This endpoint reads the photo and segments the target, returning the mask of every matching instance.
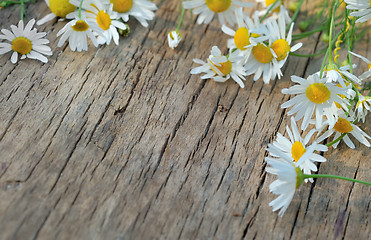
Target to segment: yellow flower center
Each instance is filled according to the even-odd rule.
[[[291,152],[292,156],[295,162],[299,162],[298,161],[306,151],[306,150],[301,142],[297,141],[292,145]]]
[[[205,0],[208,7],[208,8],[214,12],[218,13],[226,11],[231,6],[232,0]]]
[[[72,12],[75,11],[76,8],[77,7],[69,3],[69,0],[49,0],[49,7],[52,12],[57,16],[60,17],[65,18],[67,14]]]
[[[133,0],[110,0],[110,3],[113,3],[113,10],[120,13],[125,13],[129,11],[132,8],[133,4]]]
[[[236,32],[234,36],[234,40],[235,44],[236,45],[238,49],[243,50],[247,50],[244,47],[248,45],[250,45],[249,36],[249,30],[244,27],[240,27]]]
[[[266,5],[267,7],[274,3],[275,3],[276,0],[265,0]],[[272,9],[272,11],[277,12],[279,12],[279,7],[275,7],[277,8]]]
[[[306,95],[310,101],[317,104],[321,104],[325,102],[330,98],[331,94],[330,90],[322,83],[314,83],[310,85],[309,85],[307,89],[306,90]]]
[[[271,62],[273,58],[273,55],[268,47],[263,44],[258,44],[252,48],[252,52],[255,58],[260,62],[265,64]]]
[[[271,47],[276,54],[277,56],[277,60],[280,61],[286,58],[286,57],[290,51],[291,48],[290,47],[288,43],[285,39],[279,39],[275,41],[274,41]]]
[[[222,66],[218,66],[213,63],[212,63],[214,67],[218,69],[224,76],[229,74],[231,72],[232,68],[232,64],[230,60],[225,61],[227,62],[221,63],[219,64]],[[217,74],[217,73],[213,67],[211,67],[213,71]]]
[[[337,131],[341,133],[348,133],[352,131],[353,129],[353,127],[352,127],[350,122],[347,120],[343,118],[341,118],[339,117],[337,122],[336,123],[333,128]]]
[[[72,28],[74,31],[81,32],[85,31],[89,29],[89,25],[83,20],[79,20],[75,23],[76,24],[72,26]]]
[[[98,12],[97,17],[97,22],[100,28],[101,28],[104,30],[110,29],[109,28],[111,24],[111,22],[110,15],[104,12],[106,11],[102,10]]]
[[[368,64],[368,68],[370,71],[371,67],[371,64]],[[371,4],[370,5],[371,7]]]
[[[24,37],[16,37],[12,42],[12,47],[11,45],[12,50],[19,53],[23,55],[25,55],[31,52],[32,48],[32,42],[28,39]]]
[[[256,38],[260,37],[260,34],[255,33],[251,33],[251,35],[249,36]]]

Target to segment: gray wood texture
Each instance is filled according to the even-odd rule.
[[[231,80],[222,84],[190,75],[193,58],[207,59],[212,46],[217,45],[225,52],[227,36],[221,32],[218,21],[214,21],[209,25],[196,25],[187,14],[182,32],[184,39],[176,51],[167,47],[166,34],[177,26],[178,1],[156,0],[159,10],[147,29],[134,20],[130,21],[131,31],[129,38],[121,38],[119,46],[112,45],[95,48],[89,45],[89,51],[81,53],[71,52],[68,46],[57,47],[56,32],[64,26],[63,22],[53,21],[37,29],[47,32],[53,52],[47,64],[32,60],[24,60],[12,65],[9,54],[0,57],[0,239],[371,239],[370,219],[370,187],[333,180],[320,180],[301,186],[284,216],[280,218],[267,204],[277,196],[269,193],[268,185],[276,178],[265,173],[266,145],[274,139],[277,132],[283,132],[290,119],[280,105],[290,97],[281,93],[281,89],[291,86],[290,75],[306,76],[318,70],[322,59],[290,57],[284,68],[284,77],[267,85],[261,80],[253,82],[252,77],[247,77],[246,86],[243,90]],[[341,144],[324,155],[329,160],[319,166],[319,173],[336,174],[371,181],[370,150],[357,142],[355,151]],[[0,28],[8,28],[19,21],[19,6],[0,10]],[[27,20],[34,18],[39,19],[49,12],[45,3],[39,0],[27,6]],[[310,53],[321,48],[320,35],[315,35],[305,40],[301,53]],[[358,44],[355,51],[371,58],[369,33]],[[370,116],[361,127],[371,135]],[[366,70],[366,65],[360,64],[359,70]],[[311,8],[306,3],[303,10]]]

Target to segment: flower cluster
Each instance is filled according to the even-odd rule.
[[[371,137],[357,126],[358,121],[365,122],[365,117],[371,109],[371,97],[362,94],[363,91],[368,91],[371,87],[361,88],[365,79],[371,76],[371,61],[360,55],[350,51],[354,39],[355,23],[367,21],[371,16],[371,9],[368,1],[362,1],[344,0],[348,4],[343,12],[346,25],[343,30],[339,33],[335,43],[332,38],[335,24],[335,13],[340,5],[340,1],[333,0],[327,23],[329,36],[327,54],[320,70],[305,78],[298,76],[290,76],[294,86],[281,90],[283,94],[293,95],[291,99],[281,105],[282,109],[289,109],[286,115],[291,116],[291,127],[286,126],[286,137],[279,132],[275,141],[266,148],[270,155],[264,159],[268,165],[266,172],[277,175],[278,179],[269,186],[270,191],[280,196],[270,203],[274,211],[278,210],[281,217],[288,207],[298,187],[304,182],[314,182],[313,178],[326,177],[345,179],[339,176],[312,174],[318,171],[319,164],[327,161],[322,153],[327,152],[330,146],[336,148],[342,139],[349,148],[355,148],[352,137],[369,148]],[[201,66],[191,69],[191,74],[203,74],[200,79],[212,79],[217,82],[224,82],[231,78],[243,89],[246,76],[253,75],[254,82],[261,78],[267,84],[272,80],[282,77],[282,69],[289,55],[301,47],[302,43],[292,44],[294,21],[303,1],[300,1],[292,19],[282,3],[284,1],[258,0],[266,9],[255,11],[250,18],[242,8],[251,6],[238,1],[230,0],[226,1],[220,0],[211,1],[192,0],[183,2],[184,9],[193,9],[193,13],[199,14],[197,22],[208,24],[217,14],[223,32],[231,37],[227,42],[228,54],[224,56],[217,46],[213,46],[210,55],[206,61],[198,59],[192,60]],[[369,70],[359,75],[354,75],[353,70],[357,66],[352,64],[351,56],[356,56],[368,64]],[[347,43],[347,62],[341,65],[337,62],[340,45],[343,41]],[[303,33],[293,37],[297,40],[311,34]],[[175,45],[175,38],[171,38],[173,45],[169,44],[173,49],[181,39],[180,37]],[[356,181],[371,185],[354,179],[346,179],[350,181]],[[319,31],[326,30],[326,27],[319,27]],[[301,122],[300,131],[297,125]]]
[[[130,17],[136,18],[144,27],[148,27],[148,22],[154,18],[154,12],[157,8],[155,4],[146,0],[49,0],[45,0],[51,12],[38,21],[37,25],[43,24],[57,18],[70,20],[66,24],[57,34],[59,38],[58,47],[62,47],[67,40],[71,50],[80,52],[88,50],[88,37],[95,47],[104,44],[108,45],[113,41],[117,46],[119,43],[120,33],[128,33],[129,29],[127,23]],[[37,59],[45,63],[49,60],[43,55],[52,55],[51,48],[45,45],[50,42],[44,38],[47,34],[43,32],[39,33],[34,27],[35,21],[33,18],[24,28],[23,17],[23,8],[22,11],[21,20],[17,26],[11,25],[12,32],[6,29],[1,30],[0,38],[8,41],[11,43],[0,43],[0,55],[12,51],[11,62],[16,63],[20,53],[21,59],[28,58]]]
[[[78,0],[51,0],[47,3],[51,9],[52,13],[46,16],[37,23],[41,24],[55,16],[64,17],[71,20],[56,34],[61,37],[57,45],[61,47],[68,38],[71,51],[88,51],[87,37],[88,37],[96,48],[99,44],[110,44],[112,40],[117,46],[119,43],[119,31],[125,31],[129,27],[123,23],[128,21],[130,16],[135,17],[144,27],[148,26],[147,20],[152,20],[154,16],[154,12],[157,8],[155,4],[144,0],[84,0],[86,1]],[[58,12],[59,9],[63,9],[65,11]]]
[[[355,124],[361,121],[365,123],[365,117],[371,109],[371,97],[361,94],[365,90],[370,90],[366,87],[362,88],[363,81],[371,76],[370,70],[357,76],[352,73],[356,65],[349,64],[352,55],[358,57],[371,66],[371,62],[366,58],[350,51],[347,54],[348,60],[343,67],[337,63],[338,49],[334,50],[335,58],[332,54],[333,46],[332,38],[335,12],[339,4],[335,1],[333,5],[329,38],[328,58],[323,59],[329,63],[322,66],[321,70],[305,78],[294,76],[290,76],[295,85],[287,89],[283,89],[281,93],[295,95],[290,100],[282,104],[281,108],[290,108],[287,114],[296,116],[291,118],[292,131],[286,126],[286,130],[289,140],[279,133],[273,144],[269,144],[267,150],[271,156],[265,158],[266,162],[271,166],[266,168],[266,172],[278,175],[278,179],[269,186],[271,192],[281,195],[270,203],[274,211],[281,209],[278,215],[282,216],[291,202],[295,191],[303,182],[308,180],[312,182],[314,177],[329,177],[364,183],[370,185],[369,183],[353,179],[346,179],[340,176],[311,174],[319,170],[315,162],[326,162],[325,158],[317,153],[327,151],[330,146],[336,148],[342,139],[350,149],[356,148],[350,136],[367,147],[371,146],[369,141],[371,137]],[[345,12],[346,21],[364,22],[369,10],[364,10],[359,12]],[[353,41],[354,34],[353,30],[349,30],[351,24],[347,22],[347,26],[342,31],[335,44],[337,48],[342,41],[341,36],[349,37],[349,42]],[[301,119],[301,131],[311,128],[303,139],[295,123]],[[362,5],[353,1],[345,1],[355,3],[347,6],[348,10]],[[349,19],[348,16],[362,17],[358,19]],[[327,141],[326,145],[319,144]],[[332,140],[326,140],[333,136]],[[312,143],[308,145],[312,138]]]
[[[292,46],[292,34],[294,23],[291,24],[288,31],[286,31],[286,24],[285,20],[286,12],[285,8],[281,5],[278,20],[272,17],[261,23],[258,14],[260,13],[256,11],[251,18],[240,8],[235,8],[233,20],[238,24],[233,28],[223,24],[221,28],[224,33],[232,37],[228,40],[227,45],[229,49],[229,54],[223,58],[224,60],[217,65],[210,59],[215,57],[213,53],[210,56],[207,63],[195,58],[194,62],[203,65],[191,71],[192,74],[206,73],[202,78],[211,78],[215,81],[219,82],[223,82],[232,77],[241,87],[245,87],[241,80],[245,80],[245,76],[254,75],[254,82],[263,77],[264,83],[268,84],[272,79],[281,78],[282,74],[281,69],[285,63],[290,53],[295,51],[301,47],[301,43]],[[210,68],[215,74],[209,73]],[[237,79],[235,72],[239,73]],[[218,48],[214,46],[213,49]]]
[[[351,135],[361,143],[370,148],[370,141],[371,137],[362,130],[355,124],[359,121],[364,119],[370,109],[370,97],[361,95],[354,86],[353,79],[340,75],[342,79],[338,78],[334,80],[328,73],[326,77],[322,78],[318,72],[305,79],[295,76],[290,77],[292,81],[297,84],[287,89],[283,89],[281,93],[288,94],[293,94],[297,96],[282,104],[282,108],[287,108],[292,107],[288,114],[289,115],[297,114],[291,118],[292,131],[286,126],[286,132],[290,139],[285,138],[282,134],[278,133],[276,141],[268,145],[267,150],[271,156],[265,159],[267,163],[272,166],[266,169],[267,172],[279,175],[279,180],[277,180],[270,185],[270,191],[276,194],[281,194],[278,198],[270,203],[274,211],[281,209],[279,213],[282,216],[290,203],[296,188],[300,186],[303,181],[297,180],[304,178],[312,182],[312,178],[317,176],[309,174],[318,170],[314,162],[325,162],[326,159],[314,151],[323,152],[327,151],[329,146],[336,148],[342,138],[348,147],[353,149],[356,147],[349,136]],[[297,129],[296,121],[302,119],[301,130],[307,129],[308,125],[312,124],[313,128],[309,131],[305,137],[301,137],[300,131]],[[335,134],[331,141],[325,145],[319,144]],[[289,176],[283,177],[284,171],[290,171],[292,176],[287,180]],[[354,89],[340,86],[343,81],[348,86],[353,86]],[[279,184],[281,178],[285,178],[288,182],[284,184]],[[309,146],[308,143],[314,135],[316,138]],[[297,169],[295,175],[292,168]]]

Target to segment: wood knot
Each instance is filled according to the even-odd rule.
[[[218,105],[217,111],[220,112],[226,112],[230,110],[222,105]]]

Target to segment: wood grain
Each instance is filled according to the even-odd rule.
[[[267,188],[276,177],[265,174],[266,145],[274,139],[277,132],[283,133],[289,119],[280,105],[290,97],[282,94],[280,89],[291,86],[290,75],[306,76],[319,69],[321,58],[304,58],[290,57],[284,68],[284,78],[265,85],[261,80],[254,82],[248,77],[243,90],[232,81],[221,84],[189,75],[193,58],[206,59],[212,46],[217,45],[225,52],[227,36],[221,32],[217,20],[208,26],[194,24],[187,15],[183,33],[184,39],[176,52],[167,47],[165,35],[177,25],[177,1],[156,0],[159,10],[148,28],[144,28],[136,21],[129,22],[132,32],[128,38],[121,38],[119,46],[111,45],[98,48],[89,45],[89,51],[81,53],[73,52],[66,46],[57,48],[56,33],[65,23],[54,21],[37,28],[47,32],[54,53],[46,65],[34,60],[24,60],[12,65],[8,55],[0,56],[0,239],[352,239],[370,239],[370,188],[352,183],[320,179],[299,189],[285,215],[281,219],[267,204],[276,197]],[[342,143],[338,148],[325,154],[328,161],[319,165],[319,173],[335,174],[371,181],[370,149],[356,143],[356,150],[349,149]],[[19,8],[14,6],[0,11],[0,28],[6,28],[18,22]],[[27,6],[27,18],[39,19],[49,11],[42,0]],[[305,41],[301,52],[309,53],[319,49],[321,36],[315,35]],[[371,57],[369,35],[360,44],[356,52]],[[369,121],[361,127],[370,135],[371,125]],[[366,67],[361,64],[360,71]]]

